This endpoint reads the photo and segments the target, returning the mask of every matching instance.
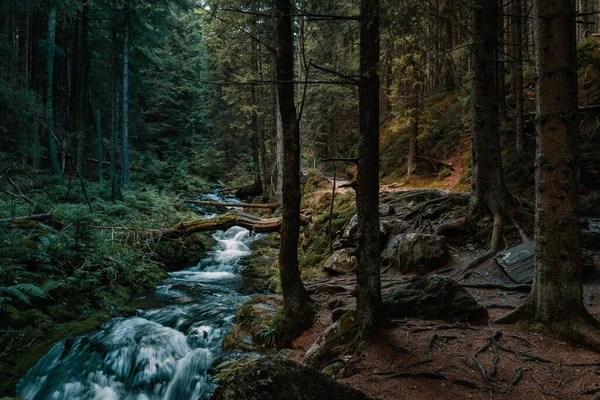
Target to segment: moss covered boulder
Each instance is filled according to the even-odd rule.
[[[356,311],[352,310],[344,314],[335,321],[332,325],[328,327],[312,346],[309,349],[305,355],[304,362],[311,367],[320,369],[328,364],[328,362],[338,357],[345,352],[346,348],[354,343],[357,337],[359,322]]]
[[[333,400],[368,400],[369,398],[361,392],[338,383],[330,379],[327,375],[303,365],[278,356],[265,356],[242,364],[232,373],[222,381],[212,397],[213,400],[320,400],[324,399]]]
[[[410,233],[401,236],[398,240],[392,240],[391,244],[395,246],[395,250],[387,248],[388,253],[393,253],[391,264],[394,268],[403,273],[414,273],[423,275],[442,266],[448,258],[448,253],[445,238],[440,236],[427,234]]]
[[[392,292],[384,297],[385,312],[392,318],[400,318],[405,317],[430,320],[442,320],[450,322],[463,321],[474,323],[482,323],[487,322],[488,316],[487,310],[482,306],[463,288],[456,282],[450,278],[438,275],[434,275],[424,278],[420,278],[410,283],[405,287]]]
[[[195,265],[202,259],[206,257],[207,252],[215,245],[216,241],[212,236],[207,233],[200,232],[194,233],[188,236],[172,240],[164,239],[159,242],[154,251],[158,256],[159,260],[163,262],[166,267],[171,270],[176,270]]]
[[[328,274],[333,275],[348,274],[353,273],[355,266],[356,268],[357,260],[352,249],[347,248],[345,249],[337,250],[326,260],[323,266],[324,271]]]

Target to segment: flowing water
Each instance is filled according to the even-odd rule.
[[[245,300],[243,279],[239,273],[239,260],[250,253],[248,245],[258,237],[241,227],[234,227],[224,232],[214,234],[217,243],[207,258],[196,266],[172,273],[148,298],[139,299],[141,304],[153,307],[138,311],[138,316],[130,318],[116,318],[110,321],[99,331],[80,337],[66,339],[56,344],[20,381],[17,388],[17,394],[29,400],[40,399],[96,399],[151,400],[204,399],[210,397],[215,387],[208,373],[214,359],[221,354],[221,343],[225,334],[232,326],[237,304]]]

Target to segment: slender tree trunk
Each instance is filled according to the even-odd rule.
[[[116,26],[116,18],[113,19],[112,34],[112,42],[113,46],[112,57],[112,82],[111,105],[111,137],[110,160],[110,172],[111,198],[113,202],[116,200],[121,198],[120,187],[117,172],[117,150],[119,123],[119,100],[120,96],[118,80],[119,73],[118,58],[118,38]],[[116,0],[113,4],[114,9],[117,9]]]
[[[57,147],[54,134],[53,97],[53,86],[54,64],[55,43],[56,21],[56,8],[53,8],[50,13],[48,28],[48,36],[47,67],[46,100],[46,119],[48,135],[49,149],[50,165],[52,174],[61,177],[61,172],[58,160]]]
[[[300,160],[300,144],[299,129],[294,102],[294,96],[293,71],[294,67],[293,54],[291,6],[291,0],[276,0],[275,3],[278,19],[276,30],[277,56],[278,103],[280,112],[283,131],[283,149],[282,224],[280,234],[279,267],[281,283],[284,301],[284,308],[287,314],[291,316],[301,313],[310,299],[301,280],[297,253],[300,223],[300,201],[301,201],[299,164]]]
[[[505,26],[504,22],[505,20],[503,15],[505,14],[504,0],[498,0],[498,10],[499,14],[498,21],[498,39],[499,53],[496,58],[497,70],[498,98],[499,102],[499,116],[502,121],[507,121],[507,115],[506,93],[505,72],[505,45],[504,34]],[[515,2],[520,2],[520,0],[512,0]]]
[[[493,215],[504,215],[507,202],[507,193],[505,185],[500,147],[498,98],[497,87],[494,77],[494,70],[497,48],[497,27],[498,13],[497,0],[480,0],[474,10],[473,23],[475,37],[474,50],[472,61],[474,76],[473,88],[472,169],[471,209],[473,214],[478,215],[484,214],[487,208]]]
[[[88,24],[89,6],[84,3],[82,12],[81,21],[80,46],[79,50],[78,73],[77,114],[77,160],[76,165],[80,173],[83,174],[85,169],[86,127],[86,112],[88,103],[87,98],[88,68],[88,49],[87,38]]]
[[[516,143],[516,148],[518,153],[523,153],[524,149],[525,136],[524,129],[524,108],[523,85],[523,68],[522,31],[523,27],[522,20],[521,0],[512,0],[513,8],[512,12],[513,16],[513,54],[514,58],[513,63],[513,83],[515,103],[515,111],[516,117],[515,121]]]
[[[532,310],[535,320],[551,324],[561,324],[584,311],[582,296],[582,264],[580,240],[580,221],[575,209],[577,201],[577,184],[576,180],[578,137],[577,110],[578,106],[575,31],[572,19],[574,10],[573,2],[569,0],[558,0],[552,1],[534,0],[534,24],[537,49],[536,56],[537,79],[536,92],[537,113],[536,212],[535,235],[537,247],[535,254],[535,276],[528,304]]]
[[[123,74],[122,78],[123,92],[123,105],[122,116],[123,120],[122,125],[122,140],[121,151],[122,155],[121,170],[121,179],[123,188],[127,189],[131,186],[130,176],[129,153],[129,0],[125,0],[124,7],[124,22],[123,45]]]
[[[359,327],[359,336],[363,339],[369,338],[386,319],[381,296],[380,273],[379,193],[379,86],[379,25],[380,9],[379,0],[361,0],[360,49],[359,128],[360,133],[358,147],[359,156],[357,180],[356,199],[358,221],[357,278],[356,286]]]
[[[283,184],[284,176],[283,178],[284,170],[284,135],[281,114],[279,103],[279,95],[277,92],[276,97],[276,106],[275,104],[276,112],[276,185],[275,196],[279,202],[282,202],[283,192]]]
[[[101,121],[101,115],[100,110],[96,110],[96,118],[97,140],[97,147],[98,167],[98,171],[99,183],[101,189],[104,185],[103,166],[103,157],[104,159],[102,142]]]

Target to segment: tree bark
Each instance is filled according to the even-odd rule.
[[[497,87],[494,77],[494,70],[497,53],[497,36],[498,4],[496,0],[480,0],[473,12],[473,26],[475,38],[472,65],[474,74],[473,91],[472,161],[471,206],[472,214],[479,215],[485,212],[486,208],[493,214],[505,215],[507,201],[507,191],[505,185],[500,146],[499,129],[499,116]]]
[[[379,38],[379,27],[380,7],[379,0],[361,0],[360,45],[360,76],[359,101],[359,138],[358,149],[359,153],[356,198],[358,224],[357,229],[358,239],[356,280],[357,309],[359,324],[359,338],[368,339],[386,319],[381,296],[380,273],[379,201],[379,91],[380,87],[379,76],[379,59],[380,55]]]
[[[409,145],[407,163],[407,180],[416,171],[418,158],[418,141],[419,129],[420,105],[418,89],[414,87],[412,89],[413,104],[411,106],[411,111],[409,131],[410,132],[409,141]],[[417,72],[413,70],[413,74]]]
[[[47,71],[46,96],[46,119],[48,135],[49,149],[50,165],[52,174],[61,177],[61,172],[58,159],[57,148],[54,132],[53,99],[53,86],[54,64],[55,44],[56,22],[56,8],[53,8],[50,13],[48,26]]]
[[[535,320],[549,324],[562,323],[585,311],[582,295],[582,262],[580,240],[580,222],[575,209],[577,201],[577,188],[576,175],[578,139],[577,109],[578,105],[575,30],[573,22],[574,6],[571,0],[558,0],[552,1],[534,0],[534,26],[537,49],[536,56],[537,80],[536,91],[537,115],[536,119],[538,136],[536,162],[535,275],[531,294],[527,302],[533,313]]]
[[[121,172],[121,186],[125,189],[129,189],[131,184],[130,177],[129,150],[129,21],[129,0],[125,0],[124,5],[123,57],[123,69],[122,84],[123,88],[122,133],[121,157],[122,155]]]
[[[524,130],[524,107],[523,84],[523,61],[522,40],[523,24],[522,9],[520,0],[512,0],[513,7],[512,11],[513,17],[513,36],[512,40],[513,44],[513,84],[515,103],[515,112],[516,116],[515,121],[516,145],[516,149],[519,154],[524,152],[525,133]]]
[[[97,139],[97,143],[98,165],[98,172],[99,184],[102,189],[104,184],[103,167],[103,149],[102,142],[101,121],[101,117],[100,110],[96,110],[96,119]]]
[[[76,98],[77,106],[77,158],[76,165],[81,174],[84,174],[85,164],[86,136],[86,113],[88,102],[87,96],[88,74],[88,43],[87,39],[88,31],[89,7],[84,1],[82,6],[81,21],[80,44],[79,53],[79,60],[77,64],[78,74],[77,73],[78,83],[77,87],[78,91]]]
[[[284,176],[283,178],[284,160],[284,145],[283,128],[280,108],[279,103],[279,95],[280,94],[276,93],[276,103],[275,107],[276,111],[276,182],[275,195],[276,199],[280,202],[282,201],[283,193],[283,184]]]
[[[121,198],[120,188],[118,180],[117,169],[117,150],[119,123],[119,97],[118,72],[118,42],[116,23],[116,19],[113,15],[112,32],[112,41],[113,45],[112,58],[112,82],[111,105],[111,138],[110,161],[110,170],[111,198],[113,202],[117,199]],[[116,0],[113,3],[113,7],[116,12],[117,7]]]
[[[290,0],[275,0],[277,16],[276,38],[277,48],[277,77],[278,101],[281,119],[283,138],[282,212],[283,218],[280,236],[279,265],[281,285],[283,294],[285,311],[288,316],[301,315],[310,299],[302,282],[298,262],[298,245],[300,222],[300,203],[301,199],[300,182],[300,144],[299,129],[294,102],[294,90],[293,75],[294,65],[293,56],[292,21],[291,15],[292,9]]]

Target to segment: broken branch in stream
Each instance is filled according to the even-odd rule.
[[[235,207],[246,208],[253,208],[274,209],[280,207],[280,203],[246,203],[224,202],[212,201],[190,200],[186,200],[185,203],[190,204],[209,206]]]
[[[175,239],[193,234],[193,233],[228,229],[234,226],[239,226],[258,233],[273,232],[278,231],[281,226],[282,218],[260,218],[250,214],[233,210],[225,214],[213,218],[199,219],[180,222],[166,229],[139,229],[128,227],[100,226],[93,226],[93,228],[113,231],[132,231],[149,235],[151,238],[158,237],[163,237],[169,239]]]

